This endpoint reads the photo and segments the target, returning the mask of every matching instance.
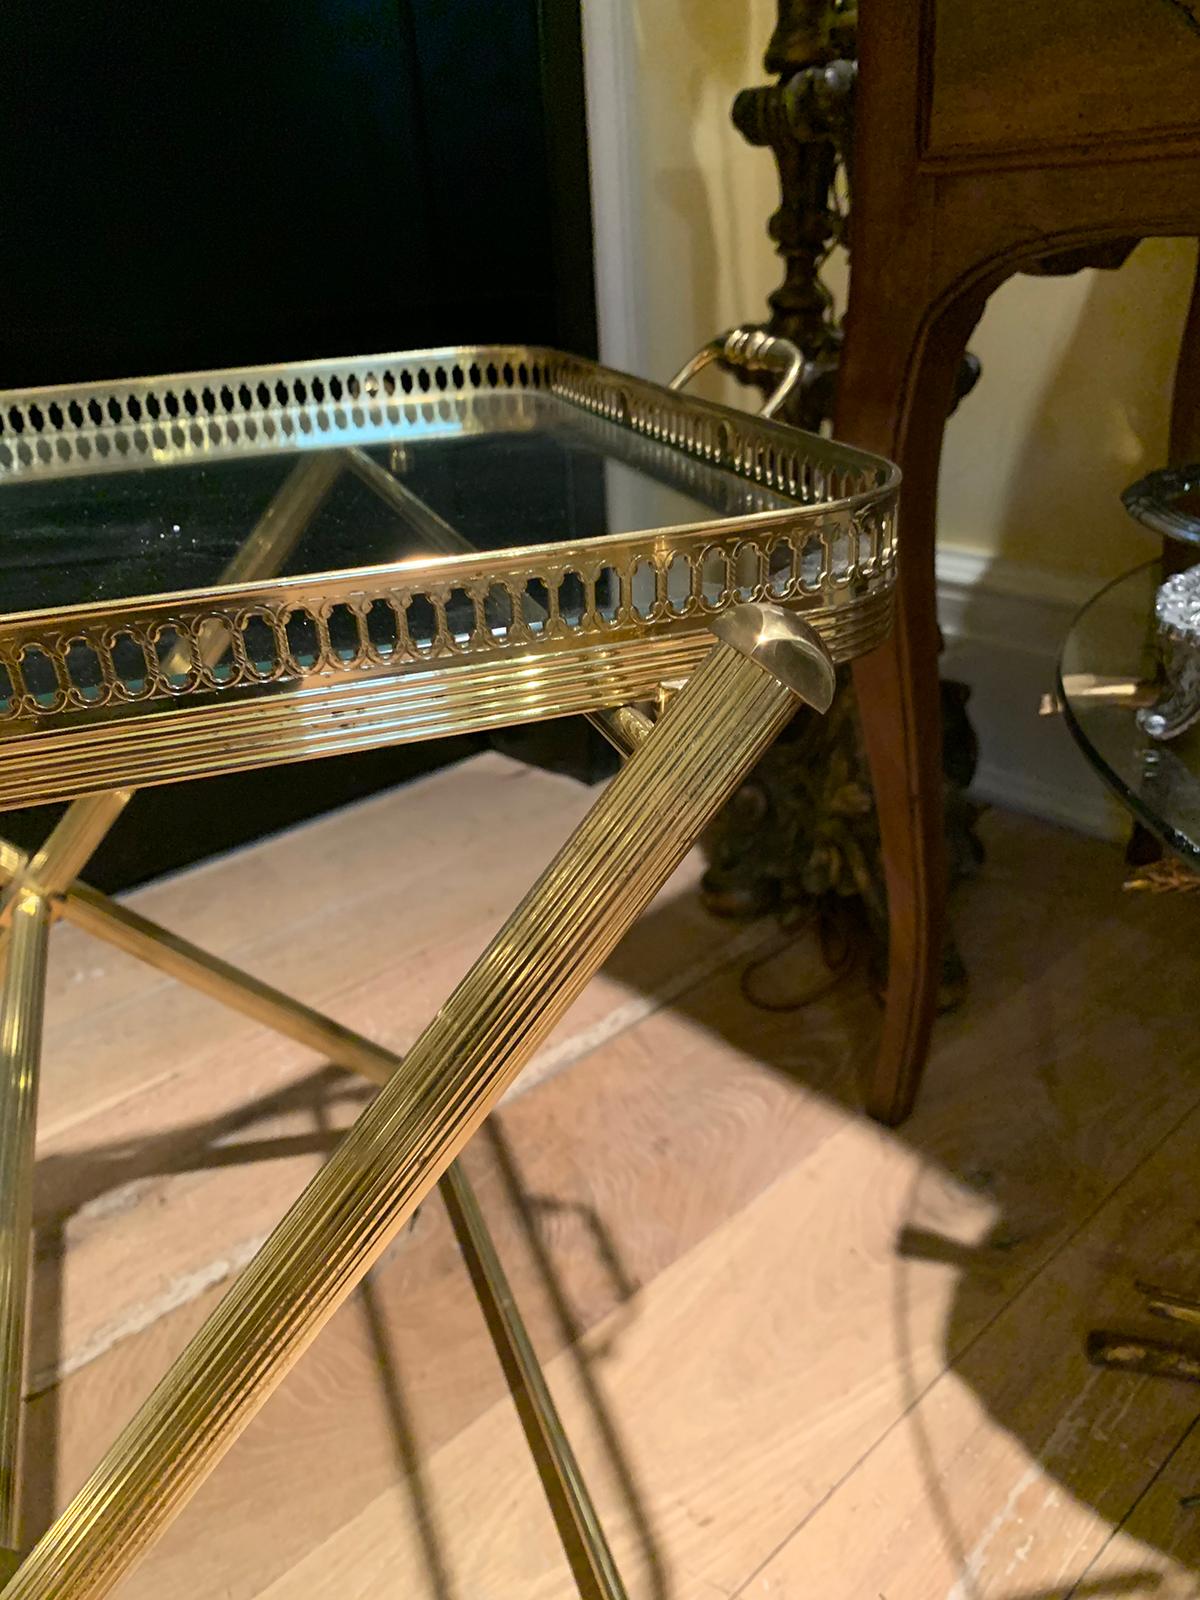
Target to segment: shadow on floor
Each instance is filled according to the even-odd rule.
[[[46,1529],[59,1509],[59,1383],[53,1379],[64,1357],[60,1344],[47,1348],[46,1332],[62,1328],[64,1272],[69,1219],[91,1202],[152,1177],[312,1154],[328,1156],[343,1136],[346,1110],[359,1109],[373,1097],[374,1089],[329,1066],[274,1094],[202,1123],[185,1124],[157,1138],[118,1143],[39,1161],[38,1184],[58,1195],[57,1212],[36,1222],[31,1323],[41,1334],[40,1363],[44,1377],[32,1374],[22,1445],[22,1544],[28,1549]],[[526,1241],[557,1327],[557,1346],[568,1348],[639,1545],[654,1600],[667,1600],[669,1590],[620,1429],[607,1404],[589,1358],[577,1342],[584,1329],[557,1274],[543,1235],[543,1218],[567,1208],[575,1212],[611,1277],[615,1300],[628,1303],[636,1289],[624,1274],[617,1246],[593,1208],[563,1205],[552,1196],[529,1193],[522,1181],[518,1158],[495,1117],[481,1134]],[[406,1486],[430,1600],[455,1600],[457,1592],[447,1557],[448,1544],[410,1411],[404,1373],[372,1273],[366,1276],[353,1299],[365,1322],[382,1403],[394,1444],[397,1476]],[[287,1113],[310,1111],[314,1125],[312,1133],[264,1138],[247,1137],[258,1125]],[[331,1118],[335,1110],[343,1112],[341,1126]]]
[[[1027,1384],[972,1360],[979,1337],[1036,1279],[1043,1266],[1200,1102],[1200,1047],[1177,999],[1189,970],[1189,907],[1118,901],[1118,854],[1055,830],[995,817],[988,823],[990,870],[964,897],[957,925],[973,979],[966,1008],[941,1024],[930,1075],[917,1113],[893,1136],[921,1154],[922,1183],[935,1190],[949,1179],[987,1199],[995,1219],[984,1239],[965,1247],[929,1223],[918,1191],[896,1239],[896,1341],[907,1348],[906,1262],[936,1259],[959,1273],[945,1336],[945,1355],[991,1415],[1074,1496],[1116,1525],[1131,1509],[1114,1473],[1100,1491],[1027,1404]],[[276,1096],[210,1123],[151,1140],[72,1155],[53,1187],[64,1198],[56,1216],[39,1223],[34,1317],[43,1327],[60,1321],[63,1232],[69,1215],[95,1197],[145,1175],[331,1148],[339,1135],[328,1119],[331,1105],[359,1105],[371,1092],[329,1068]],[[856,1110],[859,1077],[873,1050],[879,1015],[861,979],[851,978],[808,1009],[790,1014],[757,1010],[738,998],[735,983],[706,982],[672,1001],[671,1008],[807,1093]],[[581,1330],[546,1241],[562,1198],[533,1189],[500,1116],[483,1136],[522,1227],[557,1324],[555,1346],[572,1349],[656,1600],[687,1600],[667,1573],[620,1431],[578,1338]],[[389,1343],[387,1320],[369,1282],[360,1297],[394,1434],[397,1472],[408,1482],[433,1597],[457,1600],[408,1415],[404,1379]],[[49,1385],[33,1414],[25,1448],[27,1533],[35,1534],[53,1512],[58,1421]],[[696,907],[668,898],[658,903],[607,965],[608,975],[636,990],[645,941],[672,941]],[[972,1554],[958,1534],[930,1443],[917,1443],[946,1547],[958,1550],[964,1600],[973,1600]],[[635,1279],[600,1214],[582,1219],[612,1284],[612,1300],[636,1314]],[[307,1105],[313,1112],[313,1134],[280,1140],[229,1142],[232,1135],[284,1109]],[[1189,1289],[1200,1283],[1200,1249],[1186,1213],[1173,1259],[1146,1264]],[[1178,1418],[1147,1470],[1146,1491],[1200,1415],[1193,1390],[1170,1394]],[[1074,1596],[1118,1595],[1155,1585],[1152,1572],[1128,1571],[1078,1582]],[[1077,1306],[1080,1339],[1113,1272],[1125,1270],[1110,1254],[1097,1260]],[[1074,1406],[1076,1427],[1100,1426],[1117,1377],[1105,1378]],[[908,1364],[908,1425],[918,1429],[920,1386]],[[1016,1590],[1002,1600],[1043,1600]],[[1137,1237],[1122,1242],[1136,1257]]]
[[[937,1461],[923,1428],[905,1297],[910,1263],[936,1261],[956,1271],[956,1292],[943,1334],[946,1360],[991,1416],[1073,1496],[1118,1529],[1163,1475],[1200,1419],[1200,1389],[1109,1374],[1063,1407],[1071,1422],[1065,1441],[1033,1391],[1040,1358],[1036,1347],[1017,1350],[1011,1365],[988,1369],[975,1347],[1003,1311],[1032,1288],[1045,1265],[1153,1155],[1158,1146],[1200,1106],[1200,1044],[1189,1005],[1179,1003],[1194,983],[1195,911],[1186,895],[1148,900],[1121,894],[1121,852],[1051,827],[995,814],[986,820],[988,867],[981,881],[962,890],[956,922],[972,979],[966,1005],[938,1025],[929,1073],[915,1114],[892,1135],[922,1156],[922,1177],[910,1200],[911,1219],[896,1233],[895,1339],[906,1356],[906,1410],[944,1546],[958,1555],[961,1600],[975,1597],[974,1560],[942,1489],[949,1463]],[[698,987],[673,1007],[799,1087],[856,1111],[864,1072],[873,1060],[878,1014],[861,975],[806,1009],[779,1016],[723,1003]],[[1073,1309],[1078,1348],[1101,1317],[1137,1321],[1136,1276],[1149,1276],[1193,1295],[1200,1293],[1200,1248],[1189,1174],[1180,1172],[1162,1205],[1175,1219],[1166,1254],[1142,1255],[1143,1216],[1092,1252]],[[1105,1438],[1134,1393],[1147,1412],[1145,1475],[1130,1498],[1128,1475],[1096,1471],[1095,1457],[1074,1449],[1075,1438]],[[982,1197],[996,1217],[985,1237],[966,1247],[923,1221],[949,1179]],[[1160,1585],[1158,1574],[1139,1568],[1077,1581],[1071,1596],[1149,1592]],[[777,961],[779,994],[801,991],[820,973],[814,948]],[[1200,1566],[1200,1481],[1180,1505],[1196,1521],[1186,1543]],[[637,930],[646,939],[670,939],[670,905],[656,930],[654,907]],[[607,971],[632,984],[637,975],[619,952]],[[1002,1600],[1041,1600],[1015,1589]]]

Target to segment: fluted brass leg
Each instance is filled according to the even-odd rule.
[[[803,698],[824,710],[833,694],[833,671],[823,647],[805,624],[774,607],[746,606],[717,621],[719,642],[412,1048],[406,1060],[270,1236],[266,1244],[11,1581],[11,1600],[81,1600],[106,1594],[178,1511],[432,1187],[523,1065],[682,858],[698,834]]]
[[[448,1167],[439,1184],[491,1335],[511,1389],[583,1600],[624,1600],[624,1591],[588,1490],[570,1446],[485,1221],[459,1161]],[[76,926],[235,1011],[327,1056],[332,1062],[382,1085],[402,1066],[402,1057],[238,969],[79,882],[59,902],[60,913]],[[13,877],[23,864],[22,853],[0,839],[0,881]],[[0,1564],[0,1583],[7,1576]]]
[[[44,843],[29,862],[26,876],[44,895],[51,896],[59,894],[73,881],[118,819],[134,792],[130,790],[119,790],[83,798],[71,804]],[[22,888],[19,882],[14,887],[14,893],[19,894]]]
[[[49,914],[45,899],[25,892],[14,905],[4,981],[0,994],[0,1546],[15,1550],[19,1535],[19,1449],[32,1221],[32,1178]]]

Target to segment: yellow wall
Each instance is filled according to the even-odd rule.
[[[764,314],[765,297],[780,275],[764,226],[779,197],[771,153],[747,147],[730,123],[730,106],[738,89],[763,80],[762,55],[773,24],[773,0],[618,0],[613,26],[631,31],[634,107],[612,107],[613,116],[636,116],[636,150],[631,175],[637,186],[635,228],[641,239],[640,279],[644,286],[640,322],[645,375],[664,381],[714,332]],[[614,0],[585,0],[585,5],[607,9]],[[592,121],[606,111],[593,107]]]
[[[1196,250],[1192,240],[1146,240],[1118,272],[1089,271],[1060,279],[1014,278],[994,296],[970,344],[983,363],[982,381],[949,424],[943,453],[938,538],[1026,564],[1101,577],[1113,576],[1151,554],[1156,542],[1132,524],[1120,506],[1119,491],[1146,471],[1164,464],[1171,389],[1179,341],[1195,268]]]
[[[1145,557],[1151,547],[1120,510],[1119,490],[1142,472],[1163,462],[1171,376],[1195,261],[1190,241],[1145,242],[1119,273],[1086,272],[1067,279],[1014,279],[994,297],[971,345],[983,362],[984,378],[949,425],[944,455],[939,540],[1058,572],[1105,577]],[[628,117],[633,156],[627,176],[632,235],[638,241],[636,366],[647,375],[664,380],[707,338],[736,322],[760,319],[781,271],[765,232],[766,219],[779,201],[771,153],[746,146],[728,120],[736,90],[765,80],[761,59],[776,11],[768,0],[587,0],[584,4],[627,40],[633,91],[629,105],[590,108],[594,139],[596,117]]]

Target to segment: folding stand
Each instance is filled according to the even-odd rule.
[[[525,550],[489,557],[473,552],[299,580],[275,577],[348,476],[368,488],[423,550],[462,551],[464,538],[402,479],[404,459],[382,466],[360,442],[447,432],[472,434],[496,388],[538,371],[537,395],[600,411],[610,457],[619,414],[673,401],[668,391],[541,351],[381,358],[340,387],[432,371],[472,392],[471,372],[499,376],[447,416],[444,398],[345,419],[342,436],[300,455],[213,588],[98,606],[91,602],[0,618],[0,667],[9,677],[8,722],[0,714],[0,799],[93,789],[100,776],[130,784],[78,797],[33,857],[0,840],[0,1206],[0,1538],[10,1553],[8,1595],[78,1600],[106,1594],[168,1523],[439,1180],[494,1341],[517,1398],[581,1594],[615,1600],[624,1590],[473,1193],[454,1157],[800,703],[825,710],[834,694],[834,663],[882,636],[894,573],[893,476],[882,462],[699,402],[676,402],[692,456],[676,442],[634,452],[662,480],[682,458],[690,491],[702,480],[693,457],[722,460],[718,474],[802,484],[807,471],[796,441],[846,478],[841,498],[798,509],[753,493],[734,521],[551,547],[552,569]],[[19,1443],[35,1121],[48,931],[57,915],[383,1086],[41,1542],[19,1561]],[[456,694],[456,727],[585,709],[628,759],[404,1060],[76,881],[140,781],[243,766],[442,729]],[[163,436],[184,461],[245,453],[246,435],[277,454],[329,369],[278,369],[307,390],[292,417],[266,374],[220,374],[145,384],[125,417],[146,417],[173,392],[243,396],[239,427]],[[2,398],[5,416],[87,417],[86,392]],[[560,413],[508,404],[500,425],[518,432],[564,426]],[[48,460],[81,454],[90,467],[109,426],[101,415],[85,452],[83,428]],[[656,722],[620,697],[631,687],[640,701],[684,675]],[[41,454],[6,447],[0,434],[0,467],[37,472]],[[706,595],[704,561],[716,550],[724,575]],[[141,648],[141,677],[124,666],[123,639]],[[306,653],[298,616],[316,619],[316,638]],[[502,622],[488,609],[499,587],[511,603]],[[53,663],[53,688],[36,675],[42,660]],[[804,557],[813,548],[821,563],[805,580]]]

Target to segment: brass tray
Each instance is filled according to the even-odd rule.
[[[895,468],[862,452],[547,349],[496,345],[0,393],[0,806],[19,805],[621,705],[689,674],[711,645],[710,620],[743,599],[773,599],[804,614],[839,662],[871,649],[887,632],[895,573]]]
[[[497,1352],[514,1392],[572,1573],[587,1600],[624,1600],[625,1588],[458,1153],[769,744],[803,705],[828,710],[840,661],[874,645],[887,629],[895,568],[895,471],[885,462],[552,352],[505,346],[0,395],[0,805],[76,796],[32,856],[0,839],[0,1581],[11,1600],[103,1600],[185,1503],[434,1186],[440,1184]],[[49,929],[58,916],[382,1087],[36,1547],[23,1546],[21,1422],[38,1083]],[[623,754],[624,764],[403,1058],[79,882],[79,875],[139,784],[586,710]],[[753,330],[736,330],[700,353],[678,381],[716,354],[784,372],[783,389],[803,370],[798,352]],[[658,698],[658,719],[629,702]]]

